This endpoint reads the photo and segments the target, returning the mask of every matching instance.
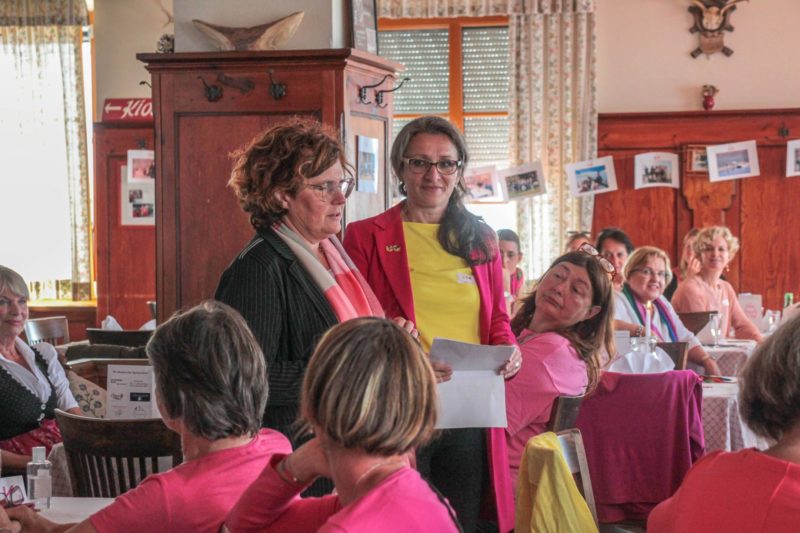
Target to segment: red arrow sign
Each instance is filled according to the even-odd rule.
[[[123,98],[111,98],[105,100],[102,117],[102,121],[123,122],[153,122],[152,103],[152,98],[133,98],[129,99]]]

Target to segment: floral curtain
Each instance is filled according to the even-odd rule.
[[[595,0],[378,0],[378,16],[389,18],[421,18],[507,15],[509,19],[510,135],[510,164],[516,165],[541,159],[547,179],[547,194],[518,202],[518,225],[529,279],[541,274],[564,247],[567,230],[590,229],[593,203],[591,199],[578,200],[571,197],[564,169],[566,163],[592,158],[596,155],[597,137],[597,120],[595,78]]]
[[[511,165],[538,159],[542,161],[547,183],[547,194],[518,202],[520,236],[530,279],[543,273],[551,261],[563,251],[568,230],[590,229],[593,203],[590,197],[572,199],[564,168],[565,164],[595,157],[597,146],[597,119],[595,77],[595,0],[543,0],[530,3],[524,13],[514,13],[509,18],[510,64]]]
[[[70,225],[65,237],[50,246],[67,248],[71,263],[61,271],[43,269],[32,263],[28,275],[34,298],[91,299],[90,193],[88,171],[82,53],[83,29],[89,22],[84,0],[4,0],[0,4],[0,56],[6,69],[7,105],[0,120],[3,134],[18,143],[19,150],[38,153],[38,158],[29,162],[23,175],[13,176],[14,180],[39,181],[43,186],[37,191],[41,196],[63,192],[69,204],[63,207]],[[50,222],[52,233],[61,231],[52,213],[37,212],[36,206],[41,197],[6,199],[24,204],[29,210],[22,228],[31,228],[35,220]],[[45,241],[37,255],[43,263],[47,261],[48,245]],[[46,179],[66,181],[48,186]],[[64,272],[57,276],[47,272]],[[53,172],[56,176],[41,176]]]

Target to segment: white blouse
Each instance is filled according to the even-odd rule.
[[[694,334],[685,327],[668,301],[661,295],[658,302],[663,304],[671,318],[676,330],[677,342],[688,342],[688,350],[697,346],[701,346],[701,343]],[[639,320],[629,301],[622,292],[615,292],[615,319],[635,324],[639,324]],[[660,314],[654,309],[653,325],[661,336],[664,342],[671,342],[667,326],[661,319]]]
[[[20,338],[15,338],[15,344],[16,350],[25,360],[30,370],[19,364],[6,358],[0,353],[0,365],[18,382],[34,394],[42,403],[46,403],[50,395],[50,386],[35,361],[34,351]],[[63,410],[68,410],[78,405],[69,387],[69,383],[58,359],[58,354],[53,346],[44,342],[36,344],[36,349],[46,362],[48,374],[57,396],[57,407]]]

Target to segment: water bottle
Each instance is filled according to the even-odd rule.
[[[27,484],[28,498],[34,503],[36,508],[40,510],[49,508],[52,491],[51,473],[52,465],[45,457],[46,450],[45,447],[34,447],[32,451],[32,459],[27,465]]]

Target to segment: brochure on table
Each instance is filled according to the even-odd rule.
[[[161,418],[155,400],[155,381],[152,367],[148,365],[108,365],[108,374],[107,408],[106,419],[138,419]]]

